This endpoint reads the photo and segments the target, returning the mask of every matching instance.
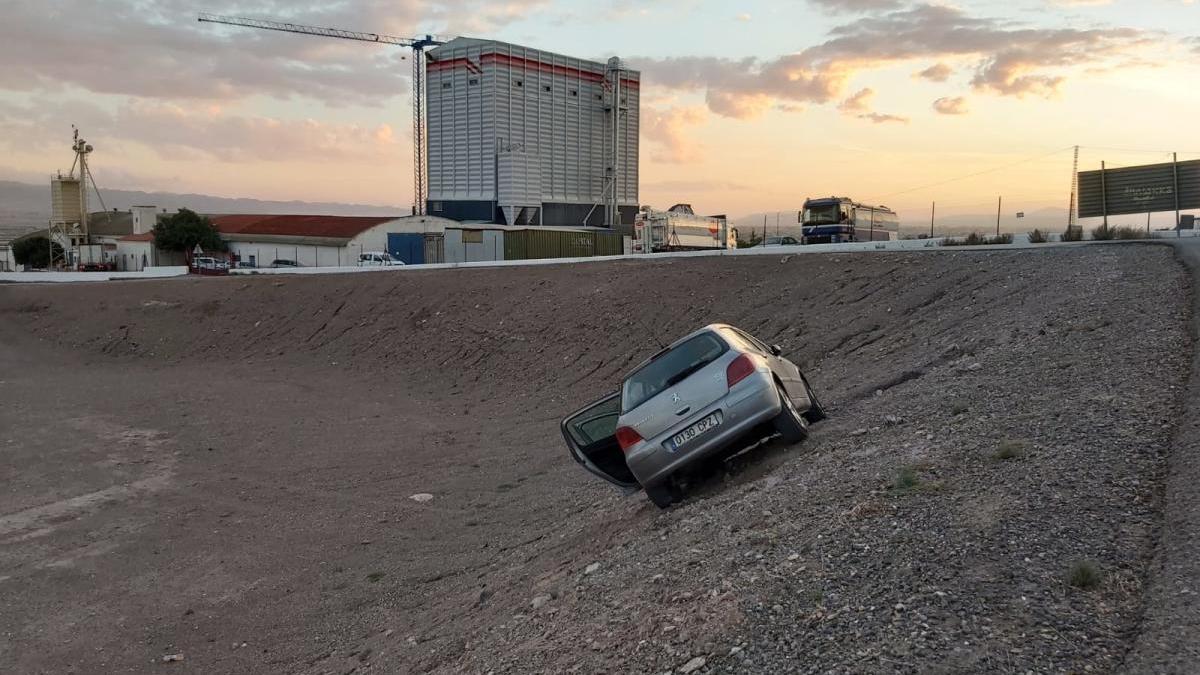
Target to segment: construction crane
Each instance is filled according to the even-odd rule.
[[[197,21],[252,28],[385,44],[411,48],[413,52],[412,67],[414,169],[414,214],[424,215],[426,210],[427,183],[426,178],[425,69],[425,49],[446,43],[442,40],[429,35],[419,38],[404,38],[386,35],[265,20],[200,13]]]

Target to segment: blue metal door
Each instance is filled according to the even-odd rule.
[[[406,264],[424,264],[424,235],[419,233],[388,233],[387,238],[388,253],[401,260]]]

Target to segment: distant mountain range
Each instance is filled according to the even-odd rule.
[[[779,213],[778,227],[775,212],[751,214],[730,219],[731,225],[739,229],[739,237],[746,239],[749,231],[763,232],[765,219],[765,227],[768,237],[778,234],[795,236],[800,234],[800,227],[796,221],[798,213],[794,210]],[[1002,214],[1000,232],[1027,232],[1039,227],[1044,231],[1058,232],[1066,228],[1067,210],[1050,207],[1026,212],[1023,218],[1016,218],[1014,213]],[[996,231],[996,213],[986,214],[937,215],[934,229],[935,235],[964,235],[973,232],[985,233]],[[924,234],[929,232],[929,221],[910,218],[905,213],[901,213],[901,235]]]
[[[230,198],[207,195],[105,189],[101,194],[108,209],[128,210],[132,205],[151,205],[170,211],[185,207],[201,213],[229,213],[252,214],[256,213],[361,216],[398,216],[410,213],[411,209],[395,206],[380,206],[326,202],[274,201],[243,198]],[[45,227],[50,217],[50,189],[48,184],[40,185],[9,181],[0,181],[0,241],[5,241],[22,233]],[[102,208],[92,193],[89,197],[89,209],[96,212]]]

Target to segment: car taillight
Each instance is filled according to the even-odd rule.
[[[643,440],[639,433],[635,430],[629,427],[619,427],[616,432],[616,438],[623,452],[627,452],[629,448],[633,447],[634,445]]]
[[[728,365],[726,373],[727,377],[727,385],[730,389],[736,384],[750,375],[755,371],[754,365],[750,358],[746,355],[742,354]]]

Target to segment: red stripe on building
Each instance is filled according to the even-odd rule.
[[[550,73],[567,77],[574,77],[586,81],[603,83],[607,82],[604,75],[590,71],[537,61],[503,54],[488,53],[482,55],[481,62],[485,64],[490,62],[509,67]],[[455,69],[460,66],[466,67],[468,71],[478,73],[482,72],[480,66],[466,58],[454,58],[440,61],[432,61],[427,64],[427,71],[438,71]],[[622,77],[622,85],[628,88],[640,89],[640,81]]]

